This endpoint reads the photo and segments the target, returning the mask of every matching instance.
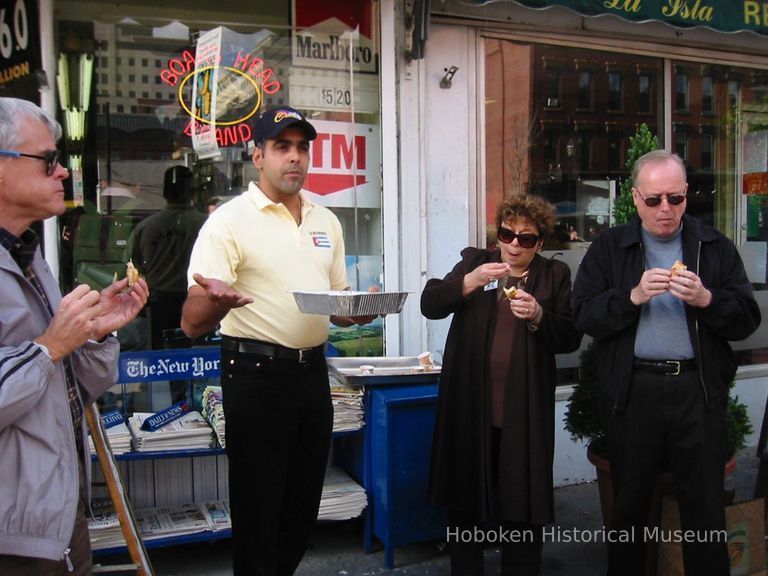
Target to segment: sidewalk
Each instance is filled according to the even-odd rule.
[[[415,576],[449,576],[448,558],[443,546],[435,542],[405,546],[395,549],[395,570],[386,570],[383,566],[384,554],[382,549],[367,555],[363,553],[362,522],[357,520],[318,526],[313,543],[297,572],[297,576],[369,576],[385,574]],[[157,576],[222,576],[230,574],[230,541],[219,541],[205,544],[150,550],[150,558]],[[591,482],[555,489],[557,523],[553,529],[574,534],[590,534],[603,528],[596,482]],[[542,576],[598,576],[605,571],[605,545],[601,543],[547,542],[544,547]],[[738,453],[736,473],[727,480],[727,487],[736,490],[736,501],[746,500],[752,497],[758,463],[753,446]],[[498,574],[499,554],[498,549],[487,549],[486,554],[486,575]],[[105,558],[104,563],[116,563],[119,559]]]

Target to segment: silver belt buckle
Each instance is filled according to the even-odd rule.
[[[668,372],[665,374],[669,375],[676,376],[680,374],[681,372],[681,362],[679,361],[667,361],[667,364],[672,364],[676,366],[676,370],[673,372]]]
[[[300,364],[304,364],[308,362],[308,361],[305,357],[306,353],[309,352],[309,349],[299,349],[298,352],[298,361]]]

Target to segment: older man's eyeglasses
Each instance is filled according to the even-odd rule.
[[[522,233],[518,234],[507,228],[500,226],[497,231],[497,238],[503,243],[508,244],[512,242],[517,238],[519,245],[524,248],[533,248],[537,243],[539,239],[538,235],[531,233]]]
[[[60,152],[56,150],[49,151],[42,155],[36,155],[10,150],[0,150],[0,156],[16,158],[24,157],[42,160],[46,161],[46,175],[49,176],[53,175],[59,162]]]
[[[675,206],[682,204],[686,198],[686,194],[676,194],[658,195],[645,197],[638,191],[640,190],[634,189],[647,207],[654,208],[660,206],[663,198],[666,198],[669,204]]]

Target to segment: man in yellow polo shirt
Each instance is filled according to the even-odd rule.
[[[223,403],[226,422],[226,449],[229,460],[230,503],[233,526],[233,562],[235,575],[262,576],[285,576],[293,574],[304,553],[316,521],[330,443],[333,416],[324,350],[328,334],[328,317],[300,313],[290,290],[339,290],[347,288],[344,244],[340,222],[330,210],[311,202],[300,193],[309,167],[309,142],[318,136],[313,126],[297,110],[285,106],[265,112],[256,122],[253,162],[259,173],[259,185],[251,182],[246,192],[217,209],[204,224],[192,251],[188,276],[189,290],[182,317],[182,329],[192,338],[221,326]],[[343,326],[372,319],[334,318],[330,321]]]

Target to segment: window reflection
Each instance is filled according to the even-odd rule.
[[[623,107],[622,78],[621,73],[613,72],[608,74],[608,109],[612,111],[621,111]]]
[[[578,74],[578,109],[589,110],[593,109],[592,94],[592,72],[589,70],[580,70]]]
[[[212,12],[198,10],[179,0],[167,0],[165,14],[178,14],[178,20],[163,18],[144,2],[101,3],[82,0],[58,0],[57,5],[57,34],[60,51],[94,54],[93,87],[86,135],[75,146],[86,151],[80,196],[69,193],[70,210],[61,218],[69,240],[62,252],[62,278],[65,285],[86,281],[98,287],[108,284],[115,273],[123,277],[126,257],[132,255],[131,233],[168,209],[162,179],[172,165],[190,169],[192,183],[188,209],[204,219],[210,208],[242,192],[257,175],[251,161],[251,114],[286,103],[306,112],[322,136],[312,144],[310,174],[305,186],[311,201],[327,206],[339,215],[345,234],[348,278],[354,290],[382,282],[380,130],[379,112],[378,3],[367,0],[337,7],[343,12],[315,25],[295,26],[298,17],[289,0],[261,3],[254,11],[238,3],[222,6],[212,22]],[[214,30],[221,30],[217,90],[209,99],[194,71],[199,38]],[[344,333],[345,353],[383,353],[383,327],[380,321],[359,335],[354,328]],[[342,57],[314,63],[311,42],[322,42],[330,34],[339,42],[356,42],[364,55],[352,62]],[[124,344],[134,348],[163,345],[149,327],[162,313],[179,307],[179,296],[173,304],[150,303],[145,321]],[[201,151],[200,127],[214,126],[209,155]],[[207,103],[215,102],[214,122],[192,118]],[[296,38],[308,39],[309,53],[294,50]],[[153,294],[165,291],[160,285],[147,274]],[[180,270],[184,263],[166,267]],[[73,138],[64,147],[74,149]]]
[[[681,157],[684,161],[688,161],[688,135],[684,132],[678,131],[675,135],[675,144],[674,149],[676,154]]]
[[[507,195],[523,190],[548,198],[557,208],[557,232],[544,247],[550,250],[574,249],[563,256],[574,271],[580,260],[579,254],[600,232],[613,224],[611,204],[621,181],[628,176],[626,165],[630,140],[640,123],[646,123],[664,146],[677,152],[685,160],[689,185],[687,211],[737,242],[762,310],[768,306],[768,72],[671,60],[671,84],[664,85],[664,60],[624,54],[489,38],[485,43],[486,111],[485,141],[486,223],[486,244],[494,246],[493,216],[500,201]],[[763,363],[768,353],[760,335],[738,344],[740,363]],[[669,119],[662,116],[665,102],[673,112]],[[670,128],[672,141],[664,143],[665,125]]]
[[[556,204],[559,234],[544,247],[555,249],[583,247],[568,241],[565,232],[575,229],[579,238],[589,239],[590,232],[612,225],[612,192],[628,174],[626,166],[629,142],[640,123],[646,123],[664,146],[663,102],[671,102],[672,116],[665,121],[671,126],[672,140],[666,145],[684,158],[688,170],[689,192],[687,211],[738,242],[764,236],[768,242],[768,214],[768,175],[768,130],[768,84],[765,72],[672,60],[671,85],[664,86],[664,62],[660,59],[610,52],[491,39],[486,40],[486,214],[492,214],[504,196],[521,190],[541,195]],[[748,234],[744,236],[739,221],[742,201],[747,202]],[[487,230],[487,242],[494,243],[494,230]]]
[[[653,108],[652,77],[647,74],[640,74],[638,77],[638,113],[645,114],[650,114]]]
[[[715,101],[714,78],[711,76],[704,76],[702,79],[702,111],[705,113],[715,113]]]
[[[611,224],[611,197],[619,180],[627,176],[626,163],[628,143],[640,122],[646,122],[656,134],[662,125],[656,109],[658,85],[655,81],[663,69],[662,60],[631,55],[539,44],[528,44],[498,39],[487,39],[485,43],[486,118],[486,221],[492,225],[496,206],[505,196],[519,191],[535,193],[549,199],[557,208],[557,234],[544,248],[574,248],[585,245],[570,241],[572,229],[580,239],[588,240]],[[496,232],[488,228],[487,243],[493,244]],[[645,95],[637,98],[626,95]]]
[[[129,236],[125,252],[125,260],[131,260],[150,286],[149,308],[150,342],[153,349],[164,348],[164,334],[180,326],[182,306],[186,297],[187,287],[187,270],[193,245],[206,216],[192,205],[197,186],[192,171],[184,166],[173,166],[165,171],[163,179],[163,196],[167,204],[163,209],[141,221],[133,230]]]
[[[683,73],[678,73],[675,77],[675,110],[679,113],[687,113],[689,105],[689,87],[687,74]]]

